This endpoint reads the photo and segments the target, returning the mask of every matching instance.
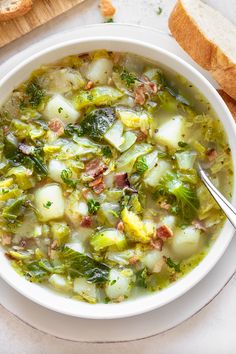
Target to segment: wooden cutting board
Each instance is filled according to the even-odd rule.
[[[72,8],[80,3],[85,0],[35,0],[33,7],[30,12],[23,16],[9,21],[4,22],[0,22],[0,47],[1,47],[22,36],[29,32],[35,28],[42,25],[50,20]]]

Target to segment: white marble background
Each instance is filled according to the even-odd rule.
[[[59,339],[43,334],[21,322],[0,306],[0,354],[84,354],[93,354],[96,350],[96,354],[116,354],[120,353],[129,354],[135,353],[142,354],[162,353],[167,354],[196,354],[207,353],[221,354],[236,353],[236,279],[235,275],[230,282],[212,302],[199,313],[174,329],[158,336],[145,340],[120,344],[89,344],[75,343]],[[104,22],[99,13],[97,0],[88,0],[71,11],[5,47],[0,49],[0,64],[15,53],[48,36],[55,33],[87,24],[99,23]],[[115,17],[116,22],[132,23],[154,27],[162,30],[167,31],[167,17],[176,0],[112,0],[117,9],[117,13]],[[207,0],[206,2],[219,10],[236,24],[236,0]],[[159,17],[156,12],[159,6],[164,10]]]

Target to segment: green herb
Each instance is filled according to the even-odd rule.
[[[114,22],[113,18],[109,18],[105,20],[104,23],[113,23]]]
[[[156,12],[158,16],[159,15],[163,12],[163,9],[159,6]]]
[[[73,188],[75,188],[77,183],[77,182],[71,179],[72,175],[72,172],[70,168],[68,168],[63,170],[62,169],[61,176],[61,177],[64,183]]]
[[[113,279],[110,283],[111,286],[115,284],[116,282],[115,278],[114,281]]]
[[[166,264],[171,268],[173,268],[176,272],[180,272],[180,263],[175,263],[169,256],[166,260]]]
[[[144,268],[142,269],[136,273],[136,286],[144,288],[147,288],[147,268]]]
[[[38,83],[37,83],[36,79],[34,79],[29,82],[28,83],[26,89],[26,94],[28,95],[28,99],[31,106],[36,108],[37,107],[41,104],[42,101],[45,96],[45,94]]]
[[[1,193],[3,194],[7,194],[9,191],[9,189],[7,189],[3,188],[2,190],[1,188]]]
[[[107,157],[108,158],[112,157],[112,152],[109,146],[105,146],[102,148],[102,152],[103,156]]]
[[[127,86],[128,87],[132,86],[135,82],[137,79],[137,77],[133,74],[129,72],[125,69],[124,69],[120,75],[121,80],[125,82]]]
[[[63,110],[63,108],[61,107],[58,108],[58,113],[60,114]]]
[[[188,146],[188,143],[181,141],[179,141],[178,144],[179,147],[184,148]]]
[[[92,199],[89,199],[87,202],[89,214],[93,215],[97,213],[97,212],[100,208],[100,203]]]
[[[54,202],[48,201],[44,204],[42,205],[47,209],[49,209],[53,203]]]
[[[109,276],[110,268],[106,265],[86,255],[71,249],[69,247],[65,247],[61,253],[60,258],[64,265],[67,272],[72,278],[81,277],[86,277],[89,282],[94,283],[103,283],[107,281]]]
[[[146,160],[146,158],[142,156],[143,157],[139,157],[137,160],[136,165],[136,171],[141,174],[142,174],[146,171],[148,170],[148,166]]]
[[[87,98],[89,101],[93,101],[93,95],[92,94],[88,94],[87,97]]]

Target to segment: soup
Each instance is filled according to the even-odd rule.
[[[224,215],[201,182],[196,169],[196,161],[201,161],[216,186],[230,199],[232,187],[232,165],[230,149],[222,126],[208,103],[194,87],[179,75],[143,58],[125,53],[114,53],[103,50],[76,56],[69,56],[55,63],[43,66],[31,74],[30,78],[15,89],[0,110],[1,124],[0,203],[0,235],[2,246],[14,269],[29,281],[40,283],[73,298],[91,303],[121,302],[128,298],[152,291],[158,291],[177,280],[199,264],[224,223]]]

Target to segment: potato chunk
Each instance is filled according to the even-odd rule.
[[[35,193],[35,205],[39,213],[41,221],[47,221],[60,218],[64,215],[64,200],[60,186],[56,184],[48,184],[38,189]]]
[[[98,84],[103,85],[108,83],[108,79],[111,77],[112,73],[113,64],[112,61],[106,58],[98,58],[100,59],[95,59],[90,63],[88,68],[87,75],[86,75],[88,79],[96,84]]]
[[[44,117],[48,120],[54,119],[57,118],[64,122],[66,124],[72,123],[72,124],[76,122],[80,115],[80,114],[74,107],[71,103],[71,102],[66,99],[61,95],[60,96],[59,94],[54,96],[49,100],[43,113]]]
[[[199,248],[201,235],[200,230],[192,226],[189,226],[184,229],[177,229],[172,240],[172,249],[176,256],[180,257],[181,258],[187,258],[197,252]]]
[[[185,131],[184,122],[184,118],[181,116],[175,116],[160,126],[157,133],[156,134],[156,140],[158,144],[164,145],[168,147],[173,149],[177,149],[178,147],[178,142],[183,140],[183,136]]]
[[[109,283],[106,285],[105,290],[106,294],[110,299],[114,300],[118,300],[118,299],[128,295],[130,291],[130,282],[131,280],[129,275],[125,274],[125,271],[119,271],[115,269],[111,269],[109,277]]]
[[[156,187],[160,181],[163,176],[169,171],[171,170],[171,166],[169,162],[167,162],[164,160],[159,160],[157,166],[153,167],[150,172],[148,170],[147,173],[145,175],[144,181],[146,185],[153,187]]]

